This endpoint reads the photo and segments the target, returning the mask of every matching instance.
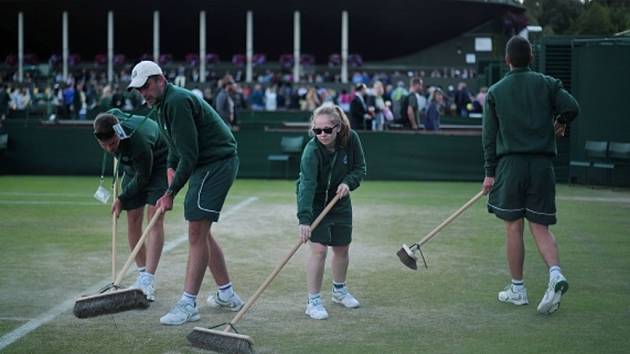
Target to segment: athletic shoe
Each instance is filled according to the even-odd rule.
[[[215,308],[225,308],[235,312],[239,311],[243,307],[244,303],[238,295],[234,292],[231,298],[227,300],[223,300],[220,296],[218,290],[214,295],[210,295],[207,299],[207,303],[210,307]]]
[[[518,306],[523,305],[527,305],[528,303],[527,291],[525,287],[522,287],[522,290],[514,290],[513,286],[509,283],[503,290],[498,293],[498,301],[506,303],[511,303]]]
[[[549,282],[548,287],[544,295],[537,308],[538,312],[542,314],[551,314],[559,309],[561,298],[564,293],[568,290],[568,283],[566,279],[562,274],[559,274],[553,278]]]
[[[140,274],[132,286],[132,288],[136,288],[142,290],[146,297],[148,301],[155,301],[156,293],[153,280],[149,276],[144,276]]]
[[[328,318],[328,314],[321,301],[321,299],[317,298],[317,299],[310,301],[307,305],[305,313],[308,316],[312,319],[319,320],[323,320]]]
[[[180,300],[175,304],[167,314],[160,318],[160,323],[166,325],[180,325],[189,322],[198,321],[200,318],[199,313],[195,304],[191,302],[185,301]]]
[[[332,301],[335,303],[340,304],[347,308],[356,308],[360,306],[360,305],[357,299],[350,294],[345,288],[343,291],[339,291],[333,290],[332,293]]]

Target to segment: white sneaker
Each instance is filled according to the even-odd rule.
[[[566,279],[562,274],[558,274],[558,275],[550,280],[546,291],[537,308],[538,312],[542,314],[551,314],[559,309],[561,298],[564,293],[568,290],[568,283]]]
[[[198,321],[200,318],[197,308],[195,304],[190,302],[179,300],[167,314],[160,318],[160,323],[166,325],[180,325],[189,322]]]
[[[237,312],[243,307],[244,303],[238,295],[234,292],[231,298],[227,300],[221,299],[218,291],[213,295],[209,295],[207,299],[207,303],[210,307],[215,308],[226,308],[232,311]]]
[[[322,303],[320,299],[319,298],[317,299],[309,302],[307,305],[306,309],[305,314],[311,318],[317,320],[323,320],[328,318],[328,314]]]
[[[498,293],[498,301],[506,303],[511,303],[518,306],[523,305],[527,305],[528,303],[527,291],[525,287],[522,287],[523,290],[515,291],[510,283],[503,290]]]
[[[148,301],[155,301],[156,296],[156,292],[154,286],[154,281],[150,277],[141,275],[140,273],[131,288],[136,288],[142,290],[146,297]]]
[[[353,296],[346,290],[341,291],[337,291],[333,290],[332,293],[332,301],[335,303],[340,304],[346,307],[347,308],[358,308],[360,305],[357,299]]]

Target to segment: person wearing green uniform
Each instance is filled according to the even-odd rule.
[[[485,163],[485,176],[482,189],[489,194],[487,210],[506,222],[507,259],[513,282],[497,295],[499,301],[516,305],[528,304],[527,292],[523,282],[524,245],[523,240],[524,218],[528,220],[530,229],[539,251],[549,270],[549,280],[547,289],[537,308],[541,314],[551,314],[559,308],[561,298],[568,288],[568,282],[561,272],[557,244],[548,226],[556,223],[554,158],[557,154],[556,136],[564,135],[565,127],[579,114],[579,104],[563,87],[559,80],[533,71],[528,67],[533,58],[530,42],[526,39],[515,35],[506,44],[506,62],[511,69],[505,77],[490,88],[484,105],[482,137]]]
[[[305,146],[301,161],[297,192],[297,215],[299,222],[299,237],[304,242],[310,241],[310,253],[306,268],[307,276],[308,300],[305,314],[313,319],[325,319],[329,316],[323,305],[320,294],[328,245],[332,248],[332,272],[333,276],[332,301],[348,308],[356,308],[360,303],[348,292],[346,285],[346,278],[349,262],[349,248],[352,238],[352,207],[349,193],[359,187],[361,180],[366,176],[366,166],[363,150],[358,134],[350,129],[349,120],[340,107],[327,105],[320,107],[314,111],[311,124],[314,137]],[[336,193],[342,197],[319,225],[311,232],[310,225]]]
[[[131,81],[128,88],[138,90],[148,104],[157,108],[158,123],[169,147],[167,166],[168,189],[155,205],[166,210],[172,210],[174,196],[188,183],[188,188],[184,202],[184,215],[188,223],[189,254],[183,295],[167,314],[160,318],[160,323],[167,325],[179,325],[200,319],[196,301],[205,273],[205,267],[209,268],[219,289],[209,295],[207,302],[210,306],[226,308],[236,312],[243,306],[243,302],[235,292],[229,277],[223,253],[211,232],[212,223],[217,222],[227,194],[237,174],[239,164],[236,141],[229,128],[213,108],[190,91],[168,83],[160,67],[152,61],[142,61],[133,68]]]
[[[122,191],[116,198],[112,206],[112,212],[117,218],[122,210],[127,211],[128,240],[130,249],[133,249],[139,240],[142,233],[143,216],[145,205],[148,205],[147,218],[151,220],[157,209],[155,204],[167,189],[166,168],[167,146],[156,123],[147,117],[126,114],[115,108],[97,116],[94,121],[94,134],[100,146],[109,153],[114,155],[119,162],[118,170],[122,169]],[[132,287],[141,289],[150,301],[155,301],[155,291],[154,280],[164,242],[163,214],[150,231],[146,249],[143,244],[135,258],[139,274]]]

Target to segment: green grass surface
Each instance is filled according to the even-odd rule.
[[[562,266],[571,286],[558,312],[549,317],[536,314],[536,306],[546,287],[547,271],[527,231],[525,278],[531,305],[519,307],[498,303],[495,295],[510,280],[505,260],[503,223],[485,211],[484,198],[452,223],[424,248],[430,269],[414,272],[402,266],[395,254],[402,244],[416,242],[475,194],[481,183],[367,182],[352,195],[355,217],[348,285],[363,306],[351,311],[331,303],[329,293],[331,279],[329,263],[325,273],[323,294],[330,317],[327,321],[313,321],[304,315],[306,293],[305,276],[306,247],[299,251],[236,328],[253,338],[258,353],[628,353],[630,343],[630,191],[558,186],[557,200],[559,224],[552,228],[560,247]],[[97,186],[96,178],[0,176],[0,343],[21,326],[41,319],[43,314],[95,286],[106,284],[111,276],[109,206],[98,204],[92,196]],[[209,326],[229,321],[235,314],[209,309],[204,299],[215,287],[209,274],[203,282],[200,303],[201,321],[176,327],[161,326],[158,320],[181,295],[188,243],[184,242],[163,256],[157,275],[157,300],[149,309],[80,320],[67,309],[3,349],[8,353],[200,353],[189,345],[185,337],[195,326]],[[283,181],[239,180],[231,190],[220,222],[212,228],[226,255],[232,279],[238,292],[245,298],[249,297],[297,241],[294,183]],[[175,209],[166,216],[167,243],[184,237],[186,230],[180,196]],[[124,217],[120,220],[117,252],[119,269],[128,255]],[[230,209],[252,197],[257,198],[231,214]],[[122,284],[129,285],[135,277],[129,275]]]

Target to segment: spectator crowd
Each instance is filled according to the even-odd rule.
[[[220,75],[214,70],[210,70],[205,83],[200,83],[199,72],[181,65],[167,69],[165,73],[169,81],[188,88],[212,105],[230,125],[238,125],[239,113],[245,111],[275,111],[280,110],[311,111],[323,104],[337,104],[350,115],[354,129],[376,130],[393,129],[418,129],[435,130],[440,128],[440,117],[447,116],[468,117],[469,113],[481,112],[487,89],[483,86],[476,95],[468,89],[466,82],[475,76],[474,70],[449,68],[406,71],[378,71],[374,72],[356,71],[351,74],[351,84],[341,84],[339,75],[326,71],[303,74],[298,83],[293,82],[292,72],[267,70],[259,72],[253,83],[245,83],[241,69]],[[110,83],[107,79],[105,71],[101,68],[87,66],[82,69],[74,70],[65,80],[59,72],[44,76],[35,71],[26,71],[22,82],[18,82],[15,70],[0,70],[0,123],[9,116],[19,116],[18,111],[53,118],[82,120],[92,119],[95,114],[113,107],[126,111],[136,111],[144,102],[138,94],[123,89],[130,80],[129,68],[118,71]],[[456,86],[425,85],[424,81],[433,81],[437,78],[448,78],[459,82]]]

